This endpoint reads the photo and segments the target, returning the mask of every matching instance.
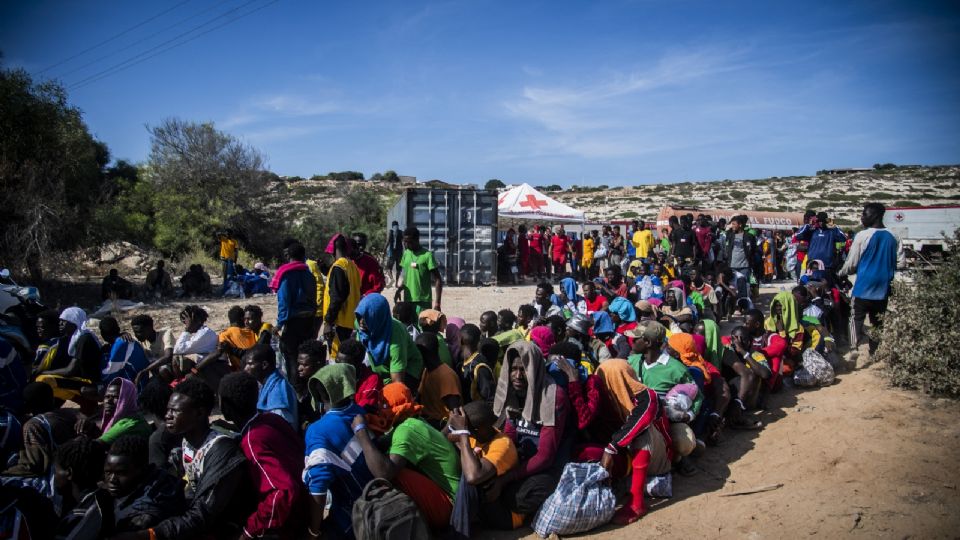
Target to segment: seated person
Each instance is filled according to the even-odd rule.
[[[640,364],[640,380],[647,386],[655,391],[659,396],[664,397],[674,387],[679,384],[696,384],[696,380],[686,366],[680,359],[680,353],[672,349],[665,341],[665,330],[662,325],[651,323],[644,326],[640,338],[635,340],[633,349],[637,355],[642,355],[643,360]],[[698,391],[690,412],[691,416],[686,420],[691,422],[699,411],[703,401],[703,393]]]
[[[522,331],[515,328],[517,317],[510,309],[503,309],[498,312],[497,317],[498,332],[492,338],[499,344],[500,348],[497,359],[498,364],[502,360],[503,355],[508,347],[514,343],[525,339]]]
[[[587,281],[583,283],[584,299],[586,303],[586,315],[592,315],[593,313],[606,310],[610,300],[605,296],[599,294],[597,290],[597,284],[592,281]]]
[[[259,412],[257,406],[259,389],[257,380],[245,372],[231,373],[222,379],[219,387],[220,409],[225,419],[237,426],[242,426],[240,434],[240,446],[247,460],[248,473],[257,492],[257,506],[255,511],[246,518],[243,533],[245,538],[258,538],[266,535],[283,537],[294,536],[302,524],[295,512],[303,499],[304,491],[300,477],[303,471],[303,445],[296,431],[278,415]]]
[[[428,309],[424,309],[418,316],[419,327],[422,333],[431,333],[436,336],[440,337],[442,332],[445,333],[447,325],[447,319],[445,315],[438,310]],[[440,361],[448,366],[453,367],[453,358],[449,347],[443,338],[438,339],[438,352]]]
[[[488,338],[492,339],[499,331],[498,314],[493,311],[486,311],[481,314],[479,321],[479,327],[481,330],[483,338]],[[495,361],[495,358],[490,360]]]
[[[37,335],[39,344],[35,352],[33,364],[30,368],[29,375],[31,379],[38,374],[63,365],[55,365],[54,361],[58,359],[60,334],[59,325],[59,313],[55,310],[45,310],[38,315],[37,322]],[[59,359],[66,362],[66,354],[60,354]]]
[[[723,363],[725,369],[732,371],[736,375],[729,379],[729,384],[733,397],[731,405],[727,411],[727,415],[730,420],[729,426],[734,429],[759,429],[763,424],[759,421],[750,421],[744,416],[747,411],[755,408],[762,390],[764,381],[769,379],[772,373],[767,359],[761,352],[752,350],[752,340],[746,327],[741,326],[734,329],[731,334],[730,343],[723,351]]]
[[[373,477],[366,463],[365,453],[350,450],[359,444],[352,423],[357,416],[366,413],[354,400],[356,384],[353,367],[345,362],[323,366],[311,380],[311,392],[326,412],[306,429],[305,468],[303,474],[303,480],[310,494],[309,503],[310,508],[308,532],[313,538],[325,536],[324,532],[332,529],[339,537],[353,538],[352,519],[352,510],[354,503],[360,496],[364,487]],[[328,491],[333,498],[329,514],[325,517]],[[344,353],[343,343],[338,353]]]
[[[418,325],[418,318],[416,310],[416,305],[411,302],[396,302],[393,308],[392,313],[393,318],[401,323],[410,336],[414,341],[421,331]]]
[[[148,376],[160,366],[171,362],[176,341],[176,337],[171,329],[167,328],[158,330],[154,328],[154,321],[149,315],[141,314],[133,317],[131,321],[131,327],[134,337],[143,349],[149,363],[147,367],[138,374],[135,382],[139,387],[142,379]]]
[[[109,503],[106,492],[98,489],[98,483],[102,478],[106,447],[86,437],[76,437],[56,449],[53,465],[54,469],[53,480],[56,492],[61,498],[61,520],[57,528],[57,537],[67,537],[76,530],[81,529],[87,530],[91,525],[96,526],[95,514]]]
[[[599,405],[600,395],[603,391],[601,379],[594,374],[589,374],[579,365],[580,349],[572,342],[566,341],[554,345],[549,351],[548,362],[548,370],[554,375],[554,379],[565,388],[572,407],[572,411],[576,417],[577,428],[581,434],[586,429],[596,420],[599,411]]]
[[[211,362],[204,366],[202,371],[196,365],[217,349],[219,341],[216,333],[205,325],[208,315],[204,309],[196,305],[188,305],[180,312],[180,319],[184,326],[184,330],[177,339],[173,351],[173,363],[168,366],[164,365],[159,368],[159,375],[168,382],[180,379],[189,374],[193,376],[199,376],[209,384],[212,389],[217,387],[220,378],[230,370],[227,362]]]
[[[295,431],[298,426],[297,398],[293,388],[276,367],[276,354],[269,345],[257,345],[245,353],[243,360],[243,370],[257,380],[260,385],[257,407],[258,411],[277,414],[289,423]]]
[[[179,481],[167,472],[150,464],[147,438],[125,434],[111,444],[103,466],[103,487],[112,499],[112,519],[104,523],[101,532],[104,536],[151,528],[167,518],[183,512],[186,508],[183,491]]]
[[[517,315],[516,329],[520,331],[523,336],[523,338],[529,340],[530,333],[537,318],[536,309],[531,304],[523,304],[518,308]]]
[[[171,473],[175,472],[170,461],[170,455],[173,450],[181,448],[182,442],[182,436],[174,434],[166,430],[165,419],[168,402],[173,392],[170,386],[158,378],[154,378],[148,382],[138,396],[138,404],[145,417],[153,426],[153,431],[149,436],[149,464]]]
[[[463,358],[463,363],[461,371],[461,381],[462,397],[464,401],[483,401],[492,406],[496,390],[496,385],[491,362],[496,360],[487,358],[480,350],[481,332],[478,326],[471,324],[466,324],[460,329],[461,349],[461,354]]]
[[[326,365],[327,353],[327,346],[318,340],[312,339],[303,342],[299,345],[296,368],[296,379],[293,385],[297,398],[298,421],[299,431],[305,430],[308,425],[319,418],[321,414],[320,403],[315,403],[308,389],[308,384],[310,380],[320,368]]]
[[[355,312],[359,340],[366,348],[371,369],[380,376],[383,381],[402,382],[412,390],[418,389],[423,370],[423,361],[420,354],[403,323],[391,317],[389,305],[385,297],[379,294],[369,294],[360,301]]]
[[[117,269],[111,268],[108,275],[102,280],[101,289],[101,300],[116,299],[132,299],[134,296],[134,288],[131,282],[119,276]]]
[[[416,345],[423,359],[425,368],[418,391],[420,402],[423,406],[422,417],[437,429],[441,428],[452,410],[459,407],[462,403],[460,383],[456,372],[448,365],[441,362],[438,352],[438,344],[440,340],[435,333],[425,332],[416,339]]]
[[[269,285],[270,273],[263,262],[257,262],[252,271],[246,271],[242,277],[242,284],[245,295],[249,297],[255,295],[261,295],[270,293]]]
[[[381,395],[383,384],[380,376],[373,372],[364,362],[366,358],[366,350],[362,343],[352,338],[341,343],[336,359],[336,363],[348,364],[354,367],[355,378],[357,383],[354,401],[359,405],[370,412],[376,412],[381,402]]]
[[[456,445],[459,451],[462,470],[462,475],[458,490],[456,505],[465,510],[466,516],[456,512],[453,525],[457,533],[466,538],[471,538],[471,525],[479,520],[479,508],[477,503],[493,480],[505,474],[518,465],[519,458],[512,440],[494,427],[497,419],[490,405],[483,401],[472,401],[460,409],[451,410],[448,439]]]
[[[104,356],[105,364],[101,370],[101,384],[107,385],[116,378],[121,377],[131,381],[137,380],[140,373],[147,368],[148,362],[144,349],[137,341],[125,339],[121,336],[120,326],[116,319],[109,315],[100,320],[99,330],[104,342]]]
[[[210,429],[209,416],[216,403],[215,395],[208,385],[197,379],[188,379],[178,384],[170,399],[166,420],[167,429],[173,434],[183,436],[181,475],[185,476],[187,508],[183,513],[169,517],[150,529],[138,531],[136,538],[168,540],[203,536],[238,537],[242,534],[242,528],[253,507],[248,495],[250,485],[247,475],[246,460],[234,439]]]
[[[148,297],[157,299],[166,298],[172,296],[174,292],[172,281],[170,275],[165,269],[165,261],[159,259],[155,268],[149,271],[145,280],[145,291]]]
[[[55,449],[59,447],[76,436],[76,425],[81,416],[78,408],[58,408],[51,387],[42,383],[34,382],[26,385],[23,391],[26,414],[31,417],[23,423],[23,446],[19,452],[17,462],[1,473],[3,477],[13,476],[33,479],[27,482],[45,494],[52,494],[52,486],[48,481],[52,466]]]
[[[387,436],[385,452],[379,449],[366,428],[367,420],[365,416],[358,414],[352,424],[367,464],[373,476],[391,481],[400,490],[412,498],[429,526],[435,530],[443,530],[449,525],[452,508],[452,502],[457,493],[461,472],[457,452],[441,433],[419,417],[422,406],[415,403],[411,392],[404,384],[395,382],[384,386],[383,393],[385,407],[380,414],[387,419],[387,427],[392,429]]]
[[[64,309],[60,316],[60,344],[54,365],[63,365],[46,371],[36,377],[36,381],[51,385],[56,399],[77,401],[85,412],[90,412],[95,403],[96,388],[100,381],[101,361],[102,357],[100,341],[87,326],[87,314],[77,306]]]
[[[763,313],[756,309],[751,309],[746,312],[743,326],[748,337],[751,341],[751,351],[760,352],[769,364],[770,376],[764,382],[764,391],[775,391],[780,387],[785,359],[789,354],[790,344],[779,332],[766,330]]]
[[[555,489],[569,456],[565,454],[564,434],[569,408],[567,394],[548,374],[544,360],[538,347],[530,342],[521,341],[512,345],[507,351],[498,383],[494,409],[503,432],[515,443],[519,458],[518,466],[498,477],[487,491],[481,511],[483,521],[493,527],[503,529],[516,529],[534,515],[546,499]]]
[[[207,297],[212,295],[212,285],[209,275],[205,272],[200,264],[195,264],[190,266],[189,270],[180,278],[181,285],[183,290],[183,296],[188,298]]]
[[[226,361],[233,372],[239,369],[242,355],[248,350],[258,343],[257,334],[244,325],[244,309],[239,306],[233,306],[227,312],[229,327],[218,334],[218,348],[209,354],[196,365],[199,372],[212,363]]]
[[[107,445],[124,435],[133,435],[148,438],[153,431],[140,412],[137,401],[137,390],[132,382],[123,378],[116,378],[108,384],[104,393],[102,411],[99,420],[93,417],[87,417],[79,427],[80,432],[92,438],[96,438]]]
[[[257,343],[269,345],[273,335],[273,325],[263,321],[263,313],[261,308],[254,304],[246,306],[243,311],[243,316],[244,326],[256,335]]]

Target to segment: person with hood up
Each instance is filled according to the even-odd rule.
[[[355,312],[359,340],[366,348],[371,367],[384,381],[402,382],[412,389],[418,388],[423,369],[422,357],[402,323],[392,318],[387,300],[380,294],[372,293],[363,298],[358,305]]]
[[[90,400],[83,397],[82,390],[87,389],[91,397],[96,386],[100,381],[102,346],[98,338],[87,326],[87,313],[80,308],[72,307],[63,310],[60,315],[60,337],[57,356],[51,364],[62,367],[45,371],[35,381],[47,384],[53,389],[55,398],[66,401],[79,399],[89,406]]]

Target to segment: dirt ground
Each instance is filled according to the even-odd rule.
[[[960,533],[960,442],[959,403],[892,388],[882,378],[880,365],[839,376],[836,385],[818,390],[786,391],[773,395],[761,417],[767,427],[758,432],[726,431],[721,445],[710,448],[695,463],[700,472],[691,478],[675,476],[673,499],[654,501],[648,516],[628,527],[608,526],[584,536],[614,540],[634,538],[641,534],[682,538],[860,537],[865,538],[957,538]],[[450,288],[443,291],[443,312],[476,323],[482,311],[516,307],[533,299],[533,285],[514,287]],[[268,321],[276,318],[275,297],[244,299],[197,301],[210,312],[209,327],[219,331],[227,325],[226,312],[231,305],[260,304]],[[97,287],[75,284],[42,292],[48,305],[93,307]],[[119,319],[126,330],[131,315],[149,312],[161,326],[179,328],[178,313],[187,302],[178,301],[125,313]],[[483,533],[477,537],[498,539],[537,538],[529,528],[507,533]],[[777,489],[758,493],[728,496],[743,491],[780,485]],[[764,289],[767,297],[779,288]],[[392,300],[391,288],[384,292]]]

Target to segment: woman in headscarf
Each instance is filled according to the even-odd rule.
[[[50,369],[35,379],[49,385],[53,389],[55,398],[63,400],[81,400],[85,406],[96,405],[90,400],[82,397],[81,391],[87,388],[91,398],[100,380],[100,367],[103,356],[102,345],[97,337],[87,326],[87,314],[79,307],[71,307],[63,310],[60,315],[60,336],[57,358],[52,361],[54,365],[62,364],[59,358],[65,353],[67,357],[62,361],[67,365],[58,369]]]
[[[664,303],[661,307],[662,320],[664,320],[665,324],[672,333],[678,333],[682,332],[679,326],[680,323],[694,320],[693,310],[687,305],[686,296],[682,288],[682,282],[675,282],[672,283],[681,283],[680,287],[671,286],[666,293]]]
[[[629,353],[629,346],[625,337],[618,333],[610,314],[605,311],[593,312],[593,335],[595,339],[591,340],[591,346],[595,345],[595,341],[597,348],[593,351],[599,363],[610,358],[616,358]]]
[[[545,325],[532,327],[530,334],[530,341],[537,345],[541,351],[542,355],[546,356],[556,340],[552,329],[547,325]]]
[[[83,430],[92,436],[96,432],[100,441],[108,445],[120,437],[126,435],[138,436],[147,439],[153,431],[141,413],[137,403],[137,393],[136,386],[129,380],[117,377],[105,389],[102,411],[99,422],[95,422],[93,418],[89,418],[84,422]]]
[[[559,294],[553,294],[550,299],[554,304],[564,310],[566,318],[575,313],[586,314],[587,310],[586,300],[578,294],[578,285],[576,280],[571,277],[561,278],[560,285],[561,290]]]
[[[532,342],[520,341],[511,345],[506,351],[494,402],[494,412],[499,416],[498,425],[514,443],[518,451],[520,461],[518,466],[498,478],[488,492],[487,501],[482,509],[484,521],[497,528],[510,529],[519,527],[538,510],[545,500],[555,489],[564,465],[568,460],[565,429],[569,407],[566,391],[556,384],[548,373],[541,350]]]
[[[795,366],[800,364],[806,335],[801,320],[802,316],[795,297],[791,291],[781,291],[775,295],[770,305],[770,314],[766,319],[764,323],[765,330],[777,334],[786,340],[789,346],[787,353],[783,357],[783,364],[778,372],[783,376],[791,375]]]
[[[384,381],[402,382],[412,389],[418,388],[423,369],[423,360],[403,324],[392,318],[387,300],[380,293],[371,293],[364,297],[357,306],[355,313],[359,341],[366,347],[372,370],[381,376]]]
[[[695,327],[694,332],[703,337],[705,344],[704,358],[719,370],[722,364],[723,346],[720,339],[719,328],[716,322],[710,319],[702,319]]]

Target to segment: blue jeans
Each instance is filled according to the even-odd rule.
[[[741,278],[735,277],[738,294],[738,298],[750,298],[750,282],[751,270],[748,266],[744,268],[730,268],[733,272],[742,274],[745,277]]]

